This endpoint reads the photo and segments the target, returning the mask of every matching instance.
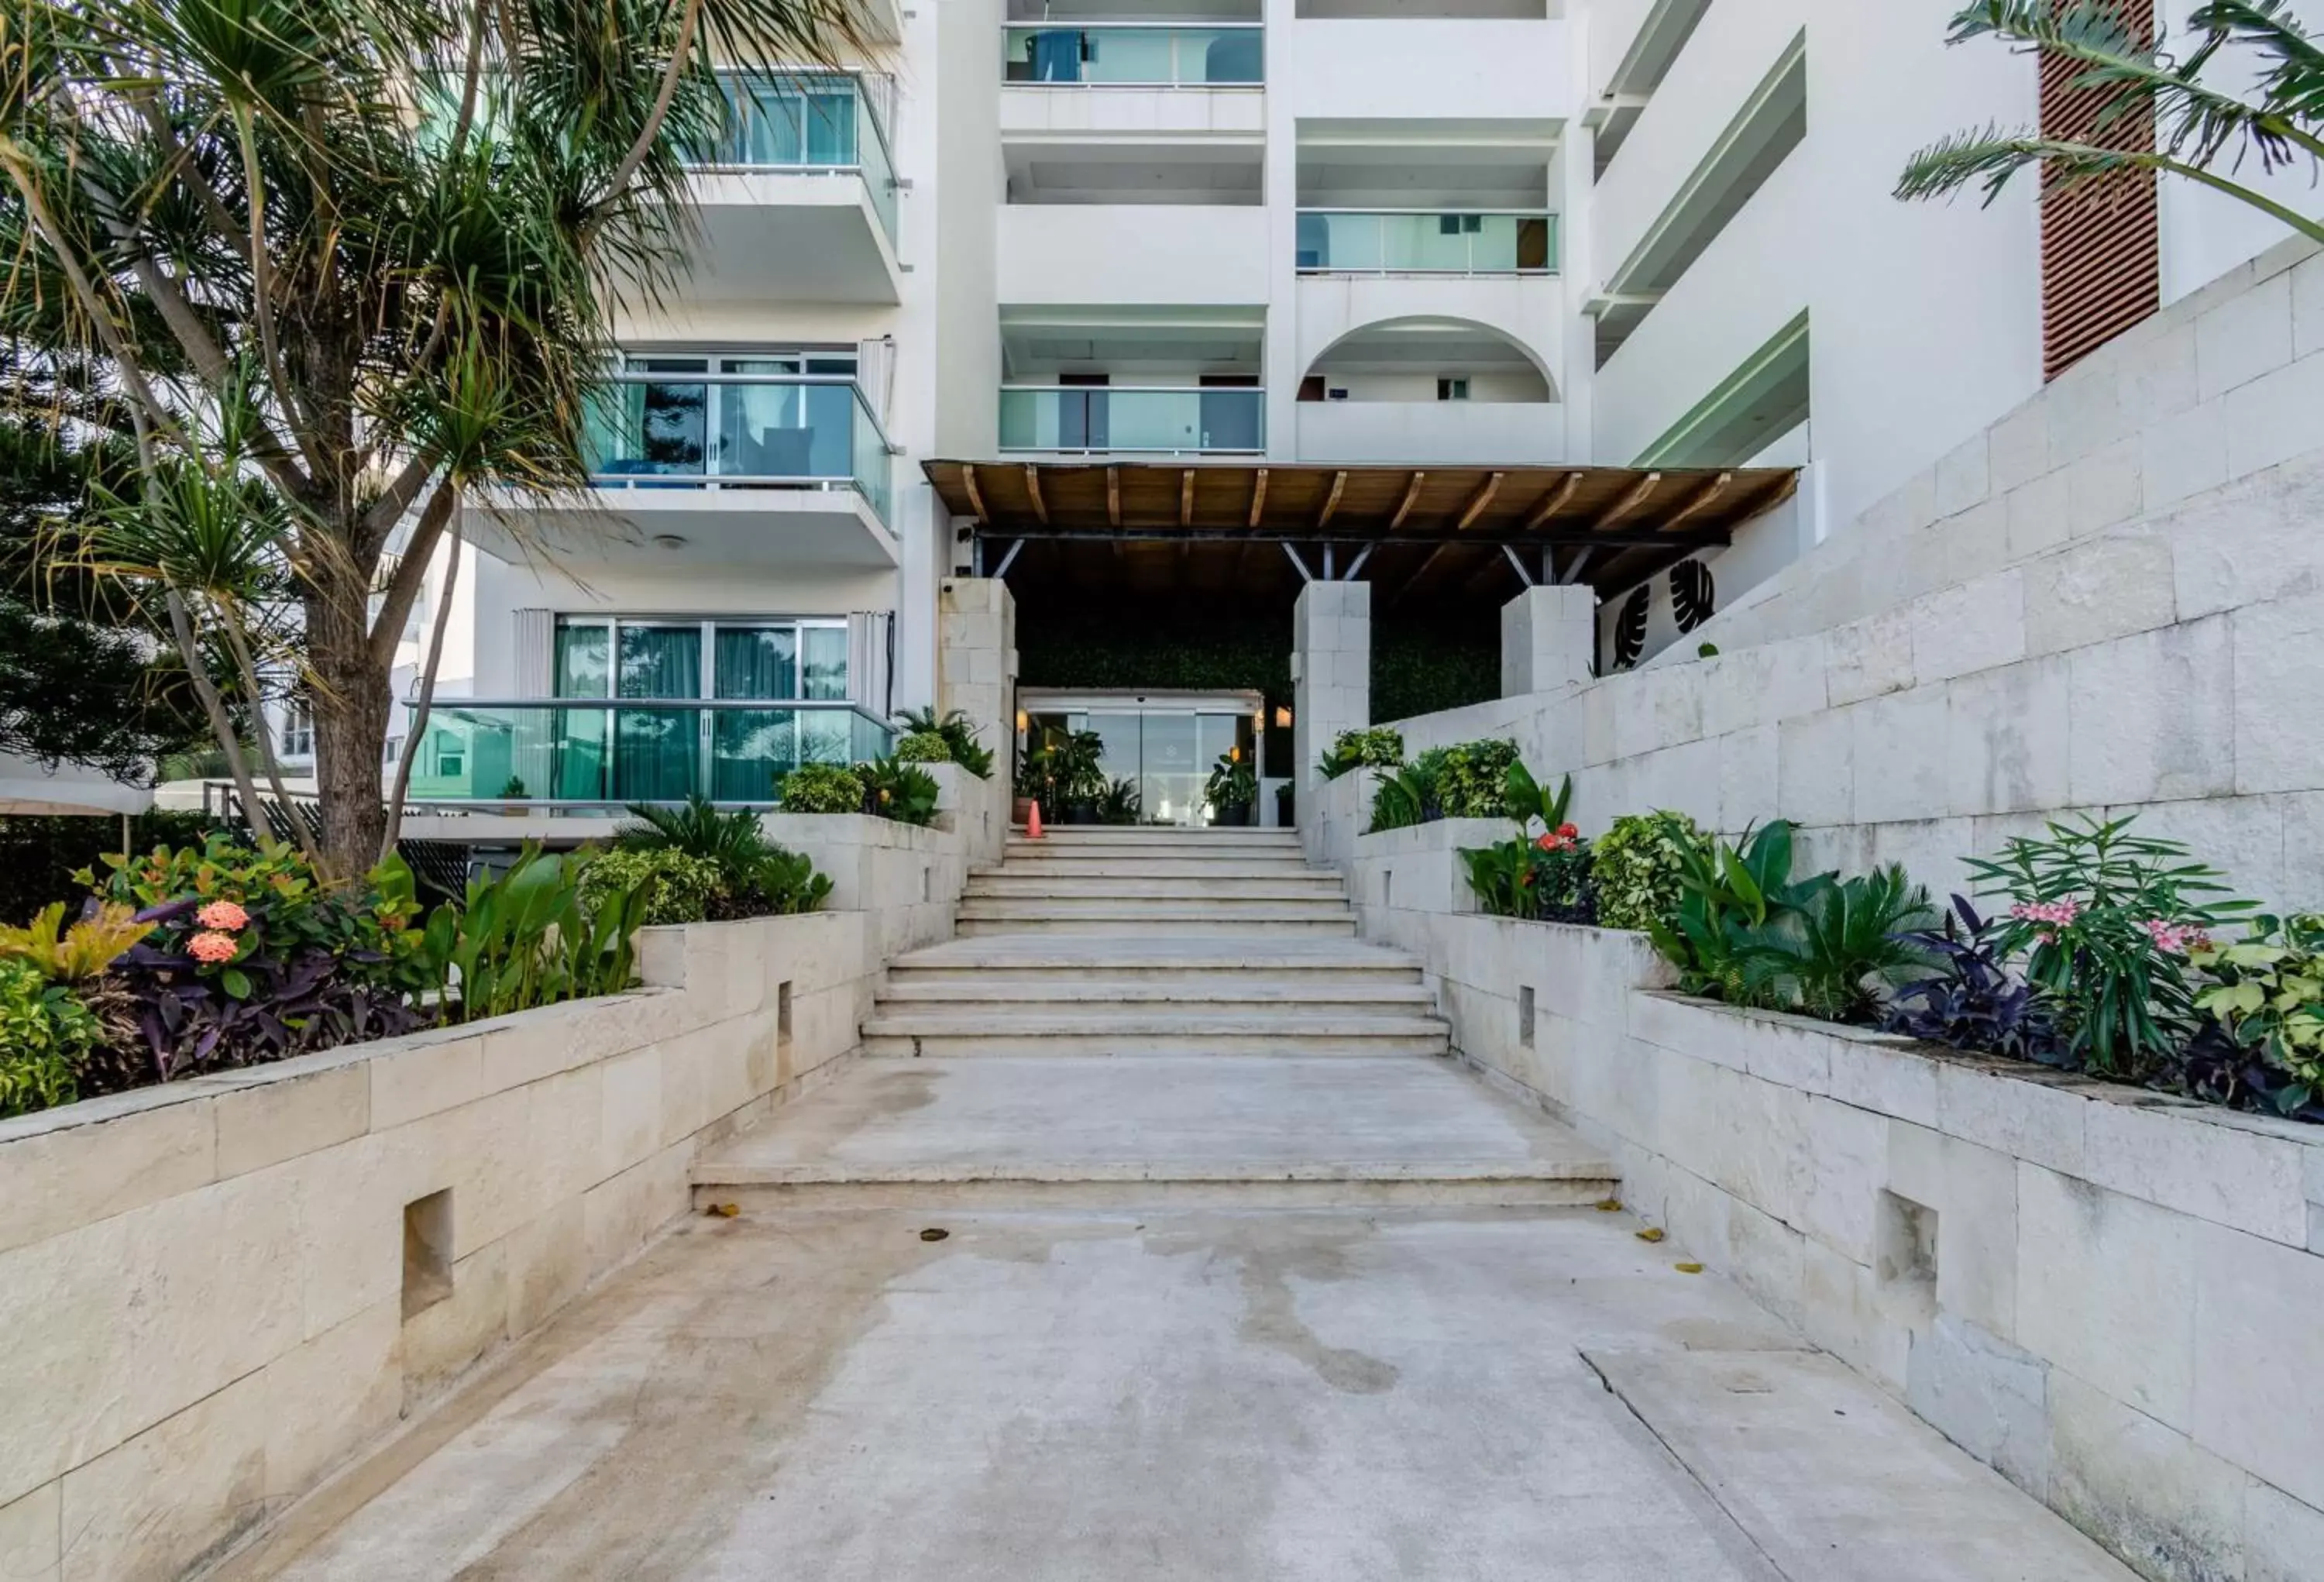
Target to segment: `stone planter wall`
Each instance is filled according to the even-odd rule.
[[[1438,826],[1361,838],[1351,873],[1366,934],[1424,957],[1462,1056],[1542,1102],[1615,1157],[1628,1203],[1691,1255],[1730,1275],[1808,1337],[1881,1383],[1936,1427],[2153,1578],[2282,1582],[2324,1577],[2324,1131],[1792,1017],[1737,1010],[1668,993],[1669,972],[1641,935],[1505,920],[1438,908],[1459,833]],[[1392,872],[1395,905],[1379,899]]]
[[[173,1578],[246,1535],[483,1359],[538,1327],[688,1208],[688,1167],[700,1147],[754,1121],[855,1044],[888,935],[918,927],[872,912],[832,912],[644,931],[639,991],[109,1097],[0,1124],[0,1577],[99,1582]],[[888,885],[894,856],[917,843],[866,841],[870,884]]]
[[[762,815],[761,825],[770,838],[808,857],[835,882],[827,909],[868,913],[875,931],[872,944],[881,959],[952,938],[954,909],[969,868],[968,840],[955,828],[917,827],[861,814],[771,814]],[[985,786],[950,765],[936,765],[973,786]]]

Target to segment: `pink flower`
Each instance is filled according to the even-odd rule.
[[[249,919],[244,908],[231,901],[220,900],[209,902],[199,909],[196,915],[198,921],[205,929],[229,931],[238,930],[247,925]]]
[[[2079,916],[2080,909],[2078,900],[2069,899],[2048,902],[2020,902],[2011,908],[2010,914],[2015,919],[2061,927],[2072,924]],[[2052,937],[2045,932],[2040,936],[2046,943]]]
[[[2166,954],[2183,955],[2194,949],[2209,948],[2211,941],[2200,926],[2192,923],[2176,924],[2162,919],[2139,920],[2135,926],[2148,936],[2157,948]]]
[[[197,960],[213,964],[224,963],[234,958],[237,949],[237,942],[230,934],[214,931],[206,931],[194,936],[189,943],[189,951]]]

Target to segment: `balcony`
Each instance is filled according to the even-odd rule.
[[[1264,28],[1259,23],[1193,24],[1130,23],[1099,25],[1008,25],[1003,32],[1003,80],[1009,87],[1187,88],[1260,87],[1264,80]]]
[[[1123,204],[1007,205],[999,213],[997,281],[1001,301],[1062,306],[1254,304],[1267,301],[1270,293],[1268,213],[1259,206]]]
[[[688,283],[702,301],[780,300],[893,305],[900,301],[899,190],[882,108],[893,95],[889,79],[825,72],[803,72],[773,77],[730,73],[723,79],[729,113],[715,141],[691,157],[705,237]]]
[[[1270,91],[1287,99],[1297,121],[1342,118],[1354,112],[1382,120],[1566,121],[1578,112],[1572,88],[1574,36],[1563,21],[1511,16],[1432,14],[1406,21],[1344,14],[1325,17],[1303,5],[1291,29],[1291,45],[1277,51]]]
[[[1553,464],[1567,460],[1571,453],[1562,406],[1526,401],[1346,400],[1299,402],[1296,408],[1298,459],[1304,463],[1375,463],[1387,461],[1445,466],[1507,466],[1514,464]]]
[[[1265,392],[1254,387],[1175,388],[1013,386],[1000,390],[1000,449],[1004,452],[1253,455],[1265,450]]]
[[[584,441],[592,489],[583,497],[525,496],[499,501],[471,523],[479,546],[501,557],[524,559],[534,541],[581,560],[625,561],[641,554],[666,567],[680,552],[703,564],[892,567],[898,560],[892,528],[892,458],[885,431],[853,381],[845,375],[766,375],[749,371],[746,357],[715,358],[724,372],[702,371],[714,358],[636,359],[693,364],[693,368],[618,373],[589,417]]]
[[[788,700],[590,699],[438,700],[429,712],[409,793],[414,803],[535,813],[597,812],[637,801],[674,803],[698,793],[726,806],[769,806],[780,778],[804,763],[852,763],[887,754],[893,744],[893,729],[853,703]]]
[[[1556,273],[1558,264],[1558,216],[1545,212],[1495,213],[1302,208],[1296,217],[1296,268],[1302,273],[1480,275]]]

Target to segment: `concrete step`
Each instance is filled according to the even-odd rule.
[[[1108,854],[1102,857],[1058,857],[1047,855],[1012,857],[1004,865],[972,868],[971,880],[989,876],[1031,877],[1081,877],[1101,874],[1133,878],[1240,876],[1274,877],[1328,872],[1313,867],[1298,856],[1223,855],[1216,857],[1136,856]]]
[[[1275,877],[1222,874],[1205,876],[1132,876],[1109,873],[1074,876],[994,874],[971,877],[964,892],[963,900],[1035,898],[1145,898],[1172,900],[1342,900],[1345,893],[1342,880],[1336,874],[1302,872]]]
[[[1213,1204],[1231,1207],[1416,1205],[1574,1205],[1612,1196],[1617,1173],[1603,1154],[1538,1112],[1508,1099],[1450,1061],[1288,1056],[1272,1060],[1050,1059],[861,1059],[763,1126],[707,1152],[692,1168],[696,1204],[737,1203],[747,1209],[804,1207]]]
[[[881,1010],[920,1005],[1030,1006],[1060,1004],[1095,1006],[1159,1005],[1226,1006],[1272,1005],[1323,1015],[1382,1007],[1434,1008],[1434,999],[1415,972],[1407,978],[1392,971],[1370,974],[1353,980],[1309,972],[1186,972],[1136,976],[1084,967],[1041,973],[908,972],[893,976],[877,993]]]
[[[1364,1007],[1345,1014],[1246,1007],[1198,1013],[1171,1007],[1054,1007],[1001,1011],[981,1006],[882,1006],[862,1027],[865,1055],[915,1058],[1102,1056],[1128,1057],[1442,1056],[1449,1052],[1449,1026],[1433,1016]]]
[[[1354,938],[1357,925],[1352,911],[1341,916],[1304,911],[1274,917],[1248,910],[1223,916],[1209,910],[1164,915],[1150,911],[1064,916],[1037,914],[1019,916],[970,915],[964,911],[956,921],[960,936],[974,939],[1019,933],[1099,934],[1156,939],[1240,934],[1261,924],[1270,930]]]
[[[1142,939],[1105,932],[1002,934],[957,939],[908,953],[890,964],[890,981],[989,982],[1039,980],[1080,974],[1150,981],[1169,981],[1192,974],[1225,974],[1316,983],[1420,983],[1421,965],[1416,958],[1389,947],[1329,934],[1211,930],[1198,936]]]
[[[960,904],[959,918],[997,921],[1012,919],[1058,920],[1090,917],[1153,918],[1159,921],[1176,918],[1206,921],[1241,920],[1254,926],[1304,918],[1333,919],[1354,915],[1342,896],[1321,896],[1287,899],[1224,895],[1151,898],[1093,893],[1071,895],[964,897]]]
[[[1003,860],[1032,856],[1047,856],[1058,859],[1151,856],[1172,856],[1180,858],[1279,856],[1303,854],[1296,837],[1281,839],[1223,837],[1213,835],[1182,835],[1154,838],[1095,838],[1056,831],[1039,842],[1011,838],[1004,844]]]

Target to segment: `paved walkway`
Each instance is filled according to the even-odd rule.
[[[361,1582],[447,1578],[726,1578],[790,1582],[1344,1582],[1360,1577],[1579,1582],[2126,1582],[2130,1573],[1715,1277],[1678,1272],[1683,1249],[1639,1242],[1628,1215],[1569,1208],[949,1217],[932,1244],[924,1211],[835,1211],[693,1222],[397,1446],[300,1512],[228,1576]]]

